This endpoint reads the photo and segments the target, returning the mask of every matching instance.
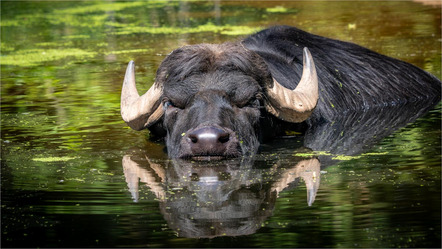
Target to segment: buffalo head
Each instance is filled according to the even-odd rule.
[[[318,99],[318,80],[313,59],[308,49],[304,47],[302,77],[295,90],[284,87],[273,78],[264,60],[256,53],[247,49],[240,43],[226,43],[218,45],[206,44],[187,46],[175,50],[165,58],[157,71],[155,83],[144,95],[139,96],[135,84],[134,62],[129,62],[123,85],[121,99],[121,114],[125,122],[137,131],[148,127],[151,131],[165,134],[169,156],[174,158],[213,159],[238,156],[256,152],[259,145],[260,123],[261,118],[269,113],[276,118],[293,123],[302,122],[308,118],[316,106]]]

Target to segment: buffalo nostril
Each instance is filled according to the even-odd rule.
[[[228,133],[218,128],[206,127],[197,130],[188,135],[188,137],[192,143],[215,143],[219,142],[224,143],[228,141],[229,139],[229,133]]]
[[[198,137],[195,135],[192,134],[188,136],[191,142],[193,143],[197,143],[198,141]]]
[[[219,142],[224,143],[228,142],[230,138],[230,137],[229,133],[223,133],[225,134],[221,134],[218,139]]]
[[[208,127],[204,127],[191,131],[187,136],[187,143],[191,146],[189,147],[193,154],[200,155],[219,155],[224,154],[229,144],[231,137],[229,132],[221,128],[209,126]]]

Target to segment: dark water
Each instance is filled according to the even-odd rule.
[[[162,143],[149,141],[147,132],[129,130],[119,116],[119,95],[126,64],[135,59],[139,92],[147,90],[162,59],[173,49],[186,44],[237,40],[264,27],[277,24],[293,25],[313,33],[357,43],[384,54],[410,62],[441,78],[441,7],[414,2],[285,1],[209,2],[38,2],[1,2],[1,247],[347,247],[441,247],[441,104],[427,112],[427,104],[361,113],[352,113],[303,135],[294,133],[264,145],[258,157],[203,164],[168,160]]]

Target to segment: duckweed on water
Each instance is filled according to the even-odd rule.
[[[144,5],[156,3],[158,3],[161,1],[149,1],[148,3],[144,2],[131,2],[109,3],[101,3],[93,4],[85,6],[74,7],[61,10],[57,13],[64,14],[83,14],[99,12],[120,11],[127,8],[139,7]]]
[[[83,50],[76,48],[68,48],[66,49],[34,49],[22,50],[18,52],[2,56],[1,63],[3,65],[23,66],[25,67],[34,66],[50,61],[58,60],[63,59],[70,57],[74,57],[79,60],[92,57],[96,55],[96,53]]]
[[[362,157],[363,156],[353,156],[341,155],[337,155],[331,158],[334,160],[346,161],[349,160],[358,159]]]
[[[64,41],[43,40],[34,44],[39,48],[32,47],[27,49],[17,50],[17,44],[2,41],[1,46],[2,52],[7,52],[1,56],[1,65],[6,65],[28,67],[36,66],[48,62],[69,58],[71,63],[80,61],[94,57],[98,54],[96,51],[89,51],[78,48],[70,47],[75,46],[73,40],[84,40],[89,39],[97,32],[90,33],[92,28],[94,30],[100,29],[108,35],[116,35],[149,34],[153,35],[160,34],[169,35],[211,32],[223,35],[235,36],[246,35],[259,31],[262,28],[242,25],[216,25],[210,22],[190,27],[179,27],[180,24],[169,26],[162,25],[158,28],[134,21],[132,15],[118,16],[122,13],[115,13],[123,10],[127,8],[134,8],[144,6],[151,8],[165,4],[157,1],[150,1],[148,2],[128,2],[108,4],[104,3],[81,5],[77,7],[62,9],[57,11],[41,13],[37,11],[35,13],[18,15],[10,19],[2,19],[1,26],[7,31],[15,27],[27,27],[27,29],[35,29],[36,26],[49,24],[59,26],[76,28],[71,33],[61,37]],[[104,52],[104,54],[119,54],[137,52],[150,52],[147,50],[139,50],[125,50]],[[169,6],[175,4],[175,1],[167,5]]]
[[[7,55],[2,56],[0,64],[5,65],[20,66],[25,67],[36,66],[46,62],[54,61],[68,58],[73,58],[73,61],[81,61],[95,56],[99,53],[87,51],[75,48],[68,48],[66,49],[36,49],[22,50],[16,53],[12,53]],[[116,54],[139,53],[144,53],[152,51],[151,49],[132,49],[130,50],[121,50],[105,52],[105,54]]]
[[[329,152],[325,151],[313,151],[315,152],[307,153],[298,153],[294,154],[294,156],[305,157],[319,156],[326,155],[328,156],[333,155]]]
[[[274,13],[284,13],[288,11],[288,9],[282,6],[274,6],[276,7],[268,8],[266,10],[267,12]]]
[[[0,48],[2,52],[5,52],[14,51],[14,47],[11,45],[4,42],[1,42],[1,46]]]
[[[117,31],[112,34],[119,35],[124,35],[140,33],[159,34],[185,34],[194,33],[209,32],[218,33],[224,35],[245,35],[253,33],[258,31],[262,28],[254,28],[246,26],[237,26],[229,25],[219,26],[209,22],[205,24],[194,27],[153,27],[131,26],[129,25],[123,26]]]
[[[126,50],[112,51],[105,53],[108,54],[119,54],[136,53],[144,53],[154,51],[151,49],[129,49],[131,50]]]
[[[64,156],[66,157],[50,157],[40,158],[36,158],[32,159],[33,161],[42,162],[64,162],[78,158],[76,157],[70,157]]]
[[[160,7],[165,5],[170,6],[179,2],[147,1],[149,2],[132,2],[114,3],[110,4],[106,3],[93,4],[59,10],[51,13],[37,13],[21,15],[17,16],[13,19],[6,19],[1,22],[1,27],[34,26],[45,21],[53,25],[59,25],[83,28],[114,28],[117,30],[106,32],[107,34],[124,35],[138,33],[161,34],[183,34],[205,32],[210,32],[219,33],[225,35],[245,35],[253,33],[260,30],[262,28],[244,26],[228,25],[215,25],[211,22],[194,27],[178,27],[160,25],[162,27],[149,27],[144,24],[137,26],[137,22],[132,15],[124,15],[115,13],[123,10],[127,8],[132,8],[146,6],[150,8]],[[268,8],[268,12],[285,12],[288,10],[283,7]],[[116,16],[122,17],[123,22],[118,21],[114,21]]]
[[[2,20],[0,26],[5,27],[28,25],[36,25],[40,24],[35,20],[48,20],[50,23],[55,25],[60,24],[72,26],[91,27],[101,26],[106,19],[114,12],[121,11],[127,8],[131,8],[149,5],[151,7],[152,2],[124,2],[120,3],[103,3],[83,5],[76,7],[58,10],[57,12],[47,13],[38,13],[19,15],[14,19],[6,20]]]
[[[335,160],[346,161],[350,160],[357,159],[367,156],[374,156],[385,155],[389,153],[387,152],[371,152],[362,154],[355,156],[346,155],[338,154],[333,154],[329,152],[325,151],[313,151],[315,152],[307,153],[297,153],[293,155],[296,156],[303,157],[322,156],[329,156],[333,157],[330,159]]]

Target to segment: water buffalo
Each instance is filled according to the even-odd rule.
[[[139,96],[135,86],[134,62],[129,63],[124,80],[121,99],[121,114],[125,122],[132,128],[136,130],[147,128],[156,136],[166,136],[166,146],[170,157],[200,160],[234,157],[255,153],[261,142],[283,133],[287,128],[303,131],[310,127],[332,121],[336,117],[345,115],[350,112],[363,112],[377,107],[396,106],[424,101],[434,103],[440,102],[441,82],[436,77],[408,63],[382,55],[352,43],[335,40],[311,34],[293,27],[283,26],[276,26],[250,36],[239,42],[218,44],[202,44],[186,46],[176,49],[167,56],[158,68],[155,83],[144,95]]]
[[[421,102],[395,106],[377,107],[361,112],[350,112],[335,117],[332,122],[324,122],[308,128],[303,138],[291,139],[277,139],[261,147],[260,154],[253,157],[243,157],[220,161],[198,162],[181,159],[169,159],[164,155],[162,145],[150,142],[148,148],[132,148],[125,152],[122,161],[123,170],[129,191],[134,203],[149,197],[142,185],[147,186],[159,202],[160,211],[171,229],[175,230],[177,236],[195,238],[212,238],[220,236],[234,236],[254,234],[272,214],[277,200],[283,191],[292,191],[300,185],[306,189],[306,203],[310,206],[314,204],[321,182],[322,174],[327,174],[327,168],[350,158],[356,158],[369,151],[373,151],[372,146],[402,127],[420,117],[433,106],[429,103]],[[356,194],[360,191],[367,192],[364,184],[351,190]],[[328,185],[337,179],[328,178]],[[314,153],[316,151],[327,153]]]

